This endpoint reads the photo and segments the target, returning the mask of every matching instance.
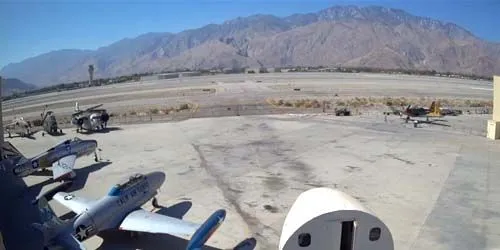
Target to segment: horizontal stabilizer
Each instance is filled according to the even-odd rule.
[[[65,182],[53,188],[38,195],[32,202],[32,204],[36,204],[40,198],[44,197],[47,201],[50,201],[56,193],[60,192],[64,192],[68,190],[72,185],[72,181],[67,181],[69,182]]]
[[[59,203],[72,211],[77,214],[79,214],[83,212],[87,209],[89,208],[96,203],[96,200],[93,200],[78,196],[74,194],[70,193],[61,192],[57,192],[53,197],[53,199],[57,201]]]
[[[2,144],[3,156],[4,158],[0,160],[0,165],[1,169],[5,170],[9,170],[11,169],[17,164],[27,161],[27,160],[14,145],[7,141],[4,141],[3,146]]]
[[[4,141],[2,146],[3,152],[4,157],[8,158],[13,157],[20,156],[24,158],[24,157],[20,151],[13,145],[9,142],[8,141]]]
[[[200,250],[212,235],[222,223],[224,221],[226,214],[226,210],[220,209],[213,213],[196,231],[191,238],[186,249],[187,250]]]

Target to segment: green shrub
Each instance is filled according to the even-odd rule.
[[[186,110],[190,108],[189,104],[185,103],[186,104],[182,104],[179,106],[179,110]]]
[[[151,110],[150,108],[150,113],[153,114],[158,114],[159,113],[159,109],[157,108],[152,108]]]

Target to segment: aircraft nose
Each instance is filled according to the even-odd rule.
[[[150,179],[150,182],[154,189],[159,189],[165,180],[166,178],[166,176],[164,172],[156,171],[158,172],[153,172],[148,175],[148,179]]]

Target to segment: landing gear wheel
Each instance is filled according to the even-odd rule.
[[[162,208],[158,203],[158,201],[156,197],[155,196],[152,200],[152,205],[153,207],[158,209]]]

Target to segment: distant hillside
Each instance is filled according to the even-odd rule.
[[[23,92],[27,90],[31,90],[36,88],[36,86],[32,84],[26,83],[18,79],[12,78],[8,78],[6,79],[2,79],[2,96],[6,96],[10,95],[15,92]]]
[[[95,64],[95,78],[111,77],[136,73],[177,69],[181,68],[202,69],[231,67],[320,66],[339,66],[391,68],[472,74],[489,77],[495,73],[500,74],[500,44],[481,40],[465,29],[454,24],[412,15],[402,10],[379,7],[338,6],[325,9],[315,13],[297,14],[282,18],[270,15],[257,15],[230,20],[220,24],[212,24],[178,33],[149,33],[133,38],[127,38],[93,51],[87,50],[66,50],[54,51],[5,66],[0,73],[9,77],[15,77],[27,82],[34,82],[43,86],[60,83],[86,80],[88,76],[87,70],[88,64]]]

